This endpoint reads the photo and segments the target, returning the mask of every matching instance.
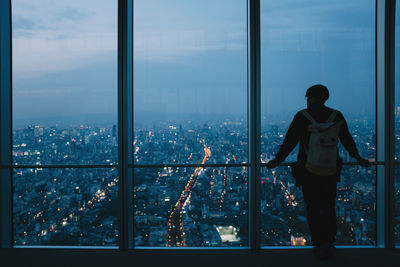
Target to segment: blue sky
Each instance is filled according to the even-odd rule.
[[[77,115],[91,113],[116,113],[117,95],[116,87],[117,77],[117,10],[116,1],[101,0],[91,1],[77,1],[73,0],[61,1],[41,0],[37,1],[21,0],[12,0],[13,28],[13,96],[14,120],[26,118],[41,118],[53,116],[60,116]]]
[[[135,0],[135,72],[135,107],[137,121],[153,113],[161,114],[162,119],[186,119],[188,114],[194,114],[204,122],[217,117],[239,117],[246,113],[247,60],[246,15],[246,1],[242,0]],[[327,104],[342,110],[345,114],[370,115],[374,113],[375,81],[374,50],[375,0],[337,1],[304,0],[300,2],[293,0],[261,0],[262,111],[263,115],[284,114],[290,117],[305,104],[304,94],[307,87],[319,82],[328,86],[332,96]],[[117,28],[117,0],[88,1],[13,0],[13,49],[14,119],[89,114],[116,113],[117,108],[117,72],[116,68]]]

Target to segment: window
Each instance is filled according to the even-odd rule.
[[[339,110],[344,114],[359,151],[364,158],[375,159],[375,1],[304,1],[300,3],[290,0],[283,1],[261,1],[261,81],[262,99],[261,108],[262,130],[261,136],[262,162],[273,159],[296,112],[306,107],[305,92],[313,84],[323,84],[329,88],[330,97],[325,105]],[[295,187],[289,166],[283,166],[274,170],[262,169],[261,181],[261,207],[262,217],[261,236],[263,246],[311,245],[306,219],[305,208],[300,187]],[[367,169],[349,165],[343,168],[341,180],[338,184],[336,208],[338,223],[337,245],[375,245],[376,205],[375,184],[376,176],[375,167]],[[339,154],[345,162],[353,161],[342,147]],[[291,162],[297,161],[297,147],[285,161]]]
[[[29,245],[118,246],[118,241],[118,171],[115,167],[118,163],[117,116],[117,1],[54,1],[42,0],[38,1],[12,0],[13,84],[13,164],[18,167],[13,169],[13,209],[14,245]],[[97,164],[103,168],[94,168]]]
[[[13,201],[14,208],[13,212],[14,220],[14,245],[87,246],[116,246],[118,242],[118,206],[116,202],[118,194],[118,169],[82,168],[75,169],[63,168],[37,168],[33,169],[19,168],[13,171],[14,190]]]
[[[345,0],[328,1],[305,0],[300,4],[293,0],[221,0],[217,1],[143,0],[90,0],[84,1],[14,0],[0,2],[0,87],[0,231],[2,247],[95,247],[124,249],[174,247],[242,248],[253,249],[311,245],[301,189],[295,186],[288,163],[296,160],[297,148],[286,158],[286,163],[272,170],[266,168],[266,162],[273,158],[295,113],[306,106],[304,95],[307,88],[318,83],[326,85],[332,94],[326,105],[340,110],[344,114],[361,156],[370,159],[377,158],[379,167],[363,168],[357,166],[341,146],[339,152],[345,163],[337,192],[336,212],[338,220],[337,245],[391,247],[393,241],[385,233],[393,233],[398,247],[400,226],[399,137],[399,52],[395,59],[395,77],[387,74],[385,49],[391,40],[381,37],[395,27],[384,23],[392,4],[397,3],[395,49],[399,47],[399,1]],[[389,185],[384,171],[391,171],[394,166],[394,214],[387,214],[388,199],[384,193]],[[388,147],[387,133],[393,130],[388,122],[394,111],[395,163],[385,158]],[[386,85],[395,78],[395,106],[388,109]],[[394,229],[387,229],[390,219],[394,219]]]
[[[191,247],[248,246],[248,173],[246,165],[248,161],[247,108],[247,26],[246,1],[240,0],[208,1],[182,1],[144,0],[134,2],[134,175],[135,246],[186,246]],[[218,164],[218,167],[195,167],[200,164]],[[174,167],[175,163],[183,166]]]

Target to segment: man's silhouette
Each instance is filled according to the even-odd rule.
[[[361,166],[370,167],[370,162],[360,156],[357,150],[356,145],[348,129],[346,121],[341,113],[325,106],[325,102],[329,97],[329,90],[324,86],[319,84],[311,87],[306,91],[307,105],[307,109],[299,112],[294,116],[283,142],[275,158],[267,163],[267,168],[275,168],[285,159],[300,141],[298,157],[297,170],[296,185],[302,187],[303,197],[306,204],[307,214],[307,219],[310,231],[312,242],[314,246],[313,251],[316,256],[321,259],[326,259],[334,254],[335,248],[333,244],[335,240],[336,230],[336,216],[335,211],[336,189],[336,184],[340,179],[340,172],[342,163],[338,153],[334,150],[334,156],[335,162],[333,168],[320,168],[310,163],[310,158],[308,154],[310,151],[310,137],[312,133],[312,129],[311,125],[324,123],[330,120],[331,125],[337,125],[337,138],[329,138],[333,141],[339,139],[349,153],[351,157],[355,158]],[[317,141],[323,142],[323,138]],[[316,142],[311,142],[314,146]],[[335,149],[337,146],[335,142]]]

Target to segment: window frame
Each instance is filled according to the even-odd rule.
[[[377,205],[377,215],[376,248],[394,248],[394,221],[394,166],[400,163],[394,161],[394,66],[395,0],[376,0],[375,54],[376,90],[377,181],[376,185]],[[133,140],[133,54],[133,0],[118,0],[118,161],[118,165],[69,165],[39,166],[43,168],[92,168],[101,167],[118,168],[120,177],[118,202],[120,206],[119,221],[119,250],[138,249],[134,244],[133,189],[134,179],[133,172],[134,168],[151,167],[152,165],[141,166],[134,165],[132,157],[133,145],[129,140]],[[249,160],[247,164],[203,164],[156,165],[152,167],[179,166],[191,167],[244,166],[249,167],[249,246],[243,249],[256,250],[264,249],[260,246],[260,178],[260,169],[266,164],[261,164],[260,157],[261,148],[260,139],[261,118],[260,113],[261,74],[260,63],[260,0],[247,0],[247,24],[248,60],[247,64],[248,76],[248,108],[247,112]],[[30,168],[34,166],[14,166],[12,160],[12,57],[11,0],[0,2],[0,157],[0,248],[13,248],[12,191],[12,169],[17,168]],[[224,250],[233,248],[210,248]],[[164,248],[151,247],[155,250]],[[197,246],[189,249],[199,249]],[[273,247],[278,250],[283,247]],[[77,246],[73,248],[82,248]]]

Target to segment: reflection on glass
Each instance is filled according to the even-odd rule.
[[[279,167],[273,170],[265,168],[262,169],[261,184],[262,188],[261,203],[262,224],[261,229],[262,241],[262,245],[267,246],[297,246],[312,245],[308,227],[305,205],[302,194],[301,188],[294,185],[295,181],[291,174],[290,167]],[[376,171],[374,167],[368,168],[353,166],[344,166],[341,176],[341,181],[337,185],[336,213],[337,223],[336,245],[375,245],[376,239],[376,208],[375,179]]]
[[[172,168],[166,167],[157,169],[136,169],[134,174],[135,188],[134,186],[135,240],[135,246],[172,247],[235,247],[248,245],[248,186],[248,175],[246,167],[240,168]]]
[[[201,1],[159,0],[134,0],[134,41],[134,102],[135,164],[196,163],[202,158],[203,145],[209,146],[212,151],[208,163],[225,163],[232,160],[238,163],[247,161],[247,34],[246,1],[242,0]]]
[[[13,104],[14,162],[18,164],[106,164],[116,161],[117,153],[113,138],[113,125],[117,124],[117,1],[101,0],[90,0],[86,1],[70,0],[55,1],[47,0],[30,1],[26,0],[12,0],[12,16]],[[76,146],[76,152],[72,152],[72,146]]]
[[[118,246],[118,205],[117,201],[118,191],[118,169],[44,169],[38,168],[36,169],[15,169],[13,173],[13,208],[14,230],[14,245],[73,246]]]
[[[400,162],[400,2],[396,0],[395,35],[395,161]],[[394,192],[395,194],[394,198],[395,202],[395,216],[394,214],[395,222],[394,221],[395,244],[396,246],[400,246],[400,171],[400,164],[395,167],[395,188]]]
[[[305,91],[314,84],[323,84],[330,90],[330,97],[326,103],[327,106],[341,111],[346,119],[351,133],[361,156],[371,159],[376,158],[375,101],[375,1],[353,0],[322,1],[308,0],[299,2],[291,0],[273,1],[261,0],[261,119],[261,162],[267,162],[274,158],[284,138],[289,125],[296,113],[306,107]],[[304,212],[303,202],[299,201],[297,206],[288,206],[281,200],[279,205],[284,207],[279,210],[276,205],[277,192],[282,193],[281,185],[264,181],[262,189],[264,213],[271,214],[262,218],[263,232],[262,243],[269,246],[299,244],[310,244]],[[336,244],[375,244],[375,232],[365,234],[365,231],[370,231],[370,224],[375,225],[375,217],[371,215],[355,218],[353,214],[349,216],[346,229],[339,228]],[[278,177],[296,198],[302,199],[300,189],[292,186],[290,170],[282,167],[275,170]],[[359,172],[367,176],[355,175],[349,184],[352,188],[364,180],[365,186],[369,188],[375,184],[376,178],[372,170],[359,168]],[[351,239],[349,234],[357,223],[348,223],[362,218],[368,220],[360,238],[358,231]],[[339,149],[340,157],[346,162],[354,161],[340,144]],[[363,196],[363,203],[375,203],[375,192]],[[297,147],[285,160],[289,162],[297,161]],[[263,178],[271,178],[272,174],[263,169]],[[343,178],[350,172],[350,167],[342,173]],[[343,203],[338,200],[338,206],[346,207]],[[269,210],[267,204],[277,210]],[[291,214],[292,210],[296,210],[296,215]],[[350,177],[342,179],[347,182]],[[340,236],[340,232],[347,233]]]

